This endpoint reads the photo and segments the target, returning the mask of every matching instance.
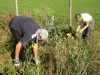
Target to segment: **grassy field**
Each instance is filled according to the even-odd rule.
[[[44,45],[39,44],[39,55],[41,62],[39,66],[35,66],[34,64],[31,66],[28,65],[29,61],[28,62],[26,61],[22,66],[17,69],[12,65],[12,60],[10,56],[14,46],[14,39],[13,39],[8,27],[9,23],[10,20],[16,15],[15,12],[15,4],[14,0],[0,0],[0,24],[0,75],[2,74],[7,75],[99,75],[100,73],[100,38],[100,28],[99,24],[100,24],[99,20],[100,14],[99,15],[100,10],[99,7],[100,1],[98,0],[71,0],[73,1],[72,4],[72,27],[75,29],[77,25],[76,24],[74,17],[76,13],[81,13],[85,12],[89,13],[94,17],[95,23],[95,30],[93,31],[92,38],[91,40],[84,40],[79,37],[78,38],[66,38],[67,34],[62,35],[62,33],[60,29],[64,29],[66,30],[69,25],[69,0],[58,0],[60,1],[52,0],[18,0],[19,11],[19,15],[28,15],[29,17],[30,13],[32,17],[41,25],[45,25],[46,28],[50,31],[52,36],[49,40],[45,42],[47,44],[43,46]],[[51,26],[49,22],[49,25],[52,27],[46,26],[47,23],[44,21],[49,21],[54,23]],[[54,16],[56,20],[55,21],[57,22],[54,22],[50,19]],[[32,57],[30,54],[28,59],[30,60]],[[55,24],[58,28],[58,31],[55,26]],[[43,18],[41,18],[37,16],[41,16]],[[27,51],[30,50],[29,48]],[[49,14],[49,19],[48,17]]]
[[[19,11],[19,15],[22,15],[27,11],[31,12],[32,15],[34,15],[34,11],[37,9],[39,9],[41,11],[43,9],[50,8],[51,11],[53,11],[53,15],[57,18],[61,20],[64,20],[62,21],[66,23],[65,24],[69,23],[69,0],[65,1],[67,0],[61,0],[57,1],[53,0],[33,0],[35,1],[27,0],[19,0],[18,3],[19,9],[18,7]],[[100,24],[99,19],[100,15],[99,14],[100,10],[99,7],[100,1],[98,0],[85,0],[87,1],[79,0],[73,0],[72,3],[72,9],[73,25],[74,28],[75,22],[74,17],[76,13],[85,13],[83,12],[90,13],[94,18],[95,22],[96,26],[95,25],[96,29],[100,30],[99,29],[100,27],[99,24]],[[11,11],[12,12],[15,14],[15,1],[13,0],[5,1],[7,0],[0,0],[0,7],[1,13],[0,11],[1,15],[3,13],[7,13]],[[41,14],[41,13],[42,12],[38,13]]]

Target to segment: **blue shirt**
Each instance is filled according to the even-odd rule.
[[[24,46],[29,43],[33,41],[35,42],[36,38],[36,37],[32,39],[32,37],[31,36],[36,33],[37,30],[41,28],[40,27],[32,18],[24,16],[17,16],[11,20],[10,25],[10,29],[13,29],[17,31],[22,35],[22,39],[20,41],[22,44]]]

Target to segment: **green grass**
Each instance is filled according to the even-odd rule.
[[[53,23],[52,25],[48,24],[50,26],[45,26],[51,33],[52,37],[48,40],[47,39],[46,45],[42,46],[39,43],[39,56],[41,61],[40,66],[34,66],[30,67],[26,65],[28,64],[26,63],[20,68],[18,69],[20,70],[19,72],[21,75],[21,70],[23,70],[23,75],[38,75],[60,75],[58,74],[65,75],[96,75],[100,74],[100,50],[100,42],[99,44],[100,38],[100,31],[99,33],[100,28],[99,23],[100,25],[99,18],[99,7],[100,1],[98,0],[81,0],[75,1],[77,0],[72,0],[73,2],[72,16],[73,18],[73,28],[77,26],[76,25],[74,17],[75,13],[79,13],[86,12],[90,13],[94,18],[95,20],[95,29],[92,35],[92,40],[87,40],[84,42],[79,36],[79,39],[66,38],[64,37],[68,34],[62,35],[61,29],[66,29],[65,27],[69,25],[69,7],[68,0],[66,1],[58,0],[60,1],[52,0],[32,0],[18,0],[19,10],[19,15],[29,15],[27,14],[29,10],[29,12],[39,24],[46,25],[46,22],[44,21],[51,21],[52,23],[51,17],[53,16],[57,19]],[[16,72],[12,62],[12,60],[10,56],[11,52],[13,49],[14,43],[14,39],[13,39],[8,27],[9,21],[14,17],[15,13],[15,7],[14,3],[16,3],[12,0],[6,1],[8,0],[0,0],[0,11],[1,9],[0,16],[0,35],[1,33],[0,42],[0,73],[3,73],[8,75],[10,74],[15,75]],[[56,29],[55,25],[60,28]],[[48,16],[47,13],[49,14],[49,18]],[[38,17],[41,16],[42,18]],[[9,67],[8,65],[9,63]]]
[[[53,15],[57,18],[59,19],[57,20],[63,20],[62,23],[63,21],[65,25],[67,24],[68,26],[69,22],[69,0],[65,1],[67,0],[57,0],[59,1],[53,0],[47,0],[49,1],[45,0],[33,0],[35,1],[28,0],[30,1],[26,0],[18,0],[18,4],[19,8],[18,6],[19,11],[19,15],[22,15],[27,11],[31,12],[32,15],[36,14],[33,12],[37,9],[39,9],[41,12],[41,9],[51,8],[49,9],[53,11]],[[95,21],[95,26],[96,30],[99,30],[100,26],[98,25],[100,24],[99,17],[100,17],[99,12],[100,12],[99,7],[100,1],[98,0],[84,0],[86,1],[82,0],[73,0],[72,3],[72,13],[73,23],[73,27],[76,27],[76,25],[74,17],[76,13],[85,13],[83,12],[90,13],[92,15]],[[0,0],[0,9],[1,13],[0,11],[1,15],[3,13],[9,13],[7,12],[12,11],[15,15],[15,1],[13,0],[8,0],[10,1],[6,0]]]
[[[51,8],[49,9],[53,11],[53,15],[57,18],[63,22],[64,22],[65,25],[68,25],[69,21],[69,0],[65,1],[67,0],[57,0],[59,1],[53,0],[33,0],[35,1],[29,0],[18,0],[18,4],[19,8],[18,6],[19,11],[19,15],[22,15],[27,11],[31,12],[32,15],[36,14],[33,12],[37,9],[39,9],[41,12],[41,9]],[[75,1],[77,0],[72,0],[72,11],[73,23],[73,27],[76,27],[76,25],[74,17],[76,13],[81,13],[85,12],[89,13],[94,17],[95,23],[96,24],[95,27],[98,31],[100,28],[99,23],[100,25],[99,16],[100,18],[99,11],[100,13],[99,7],[100,1],[98,0],[79,0]],[[1,11],[0,13],[6,13],[10,11],[12,11],[15,15],[15,1],[13,0],[8,0],[10,1],[4,0],[0,0],[0,11]]]

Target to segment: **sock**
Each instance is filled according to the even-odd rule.
[[[17,58],[16,57],[15,62],[19,62],[19,58]]]
[[[32,59],[35,61],[38,60],[38,57],[36,57]]]

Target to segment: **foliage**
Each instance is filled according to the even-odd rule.
[[[58,18],[52,14],[54,14],[53,10],[52,12],[48,7],[46,9],[45,5],[42,9],[34,9],[34,15],[29,12],[31,9],[24,13],[24,15],[29,16],[35,19],[35,21],[45,28],[49,30],[50,35],[47,41],[44,42],[44,44],[39,43],[39,57],[41,62],[40,65],[36,66],[35,64],[30,62],[33,57],[31,50],[32,50],[30,45],[29,49],[28,47],[26,52],[27,60],[23,63],[22,61],[20,67],[16,68],[12,65],[12,58],[10,58],[10,55],[13,49],[15,43],[13,38],[8,28],[9,22],[14,16],[12,13],[2,14],[0,16],[0,34],[2,33],[5,35],[1,35],[0,46],[0,67],[0,72],[4,74],[5,75],[17,75],[15,74],[22,75],[98,75],[100,72],[100,60],[100,42],[99,44],[100,39],[99,38],[100,32],[99,32],[95,30],[92,36],[94,37],[90,40],[84,39],[81,38],[81,35],[76,38],[73,35],[70,37],[69,38],[67,34],[68,32],[67,26],[65,26],[66,22],[64,23],[63,19],[66,20],[63,18]],[[80,6],[79,11],[80,9],[82,13],[83,11]],[[56,5],[54,9],[56,9],[57,5],[58,4],[54,4]],[[82,0],[78,1],[78,5]],[[74,9],[76,11],[72,12],[74,13],[78,12]],[[55,14],[59,16],[58,12]],[[98,26],[98,19],[97,21],[96,20]],[[94,14],[95,17],[98,16]],[[76,6],[77,9],[79,6]],[[21,12],[21,8],[20,7],[20,10]],[[9,5],[8,9],[10,7]],[[28,9],[28,8],[29,7],[25,8]],[[4,38],[7,37],[7,39]],[[23,2],[22,0],[20,1]],[[47,3],[48,5],[48,0]],[[76,3],[76,1],[74,2],[75,3]],[[84,3],[86,2],[85,0]],[[64,13],[63,15],[65,16]],[[27,2],[26,0],[25,2]],[[75,4],[73,5],[75,6]],[[23,9],[22,11],[23,13]],[[68,23],[66,24],[68,25]],[[31,4],[31,1],[30,2]],[[37,5],[37,2],[36,3]]]

